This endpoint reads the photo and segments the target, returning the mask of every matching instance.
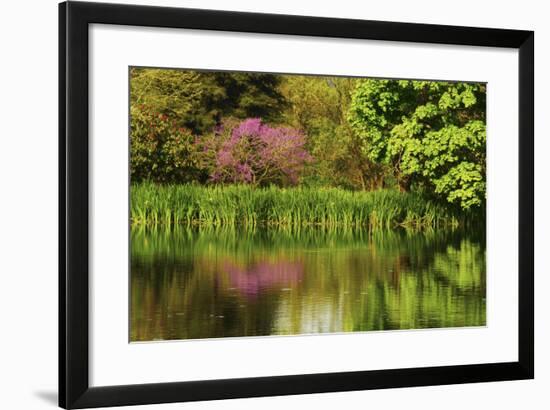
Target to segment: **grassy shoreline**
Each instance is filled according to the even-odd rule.
[[[361,191],[357,192],[334,188],[310,188],[306,187],[284,188],[273,187],[257,188],[245,185],[209,186],[187,185],[160,185],[144,183],[131,185],[130,217],[132,225],[171,225],[254,228],[259,227],[292,228],[306,227],[370,229],[389,229],[404,227],[415,229],[462,226],[472,221],[473,214],[455,213],[440,204],[427,200],[418,194],[384,190],[368,192]]]

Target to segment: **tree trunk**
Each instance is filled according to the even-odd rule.
[[[410,190],[411,183],[411,179],[410,177],[406,177],[400,176],[402,177],[398,177],[398,183],[399,191],[402,192],[409,192]]]
[[[363,191],[367,190],[366,189],[366,185],[364,176],[362,172],[360,171],[359,170],[359,174],[361,186]]]

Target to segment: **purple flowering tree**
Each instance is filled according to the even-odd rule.
[[[303,133],[296,129],[284,127],[271,127],[262,123],[261,119],[255,118],[245,120],[233,127],[227,137],[215,147],[215,151],[212,155],[212,163],[210,175],[210,181],[224,183],[244,183],[256,185],[281,184],[296,184],[305,164],[312,159],[305,148],[305,137]],[[207,150],[213,148],[205,146]]]

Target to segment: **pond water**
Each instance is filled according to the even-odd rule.
[[[417,233],[394,231],[372,233],[347,231],[326,232],[314,229],[290,232],[275,230],[198,230],[179,228],[168,231],[133,228],[131,232],[130,323],[130,341],[142,341],[277,335],[287,335],[401,329],[478,326],[485,325],[486,303],[485,237],[478,233],[459,231],[436,231]]]

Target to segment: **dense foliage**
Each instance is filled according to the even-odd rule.
[[[197,167],[197,158],[194,154],[196,149],[195,138],[189,130],[179,126],[165,114],[161,114],[147,106],[141,104],[131,106],[131,118],[130,165],[132,181],[137,182],[141,181],[170,182],[190,182],[201,178],[201,172]]]
[[[143,68],[131,68],[130,72],[131,106],[142,104],[150,107],[153,111],[167,115],[171,119],[175,120],[177,125],[191,130],[196,133],[208,132],[226,117],[233,117],[243,119],[250,117],[260,117],[270,121],[279,119],[286,102],[278,89],[282,77],[271,74],[217,72]]]
[[[485,148],[486,138],[485,115],[485,84],[479,84],[397,80],[378,80],[368,79],[360,82],[354,92],[349,121],[362,142],[362,149],[372,161],[386,164],[397,179],[400,190],[409,190],[414,182],[429,192],[442,195],[448,202],[458,204],[464,209],[482,205],[485,200]]]
[[[308,148],[312,154],[313,160],[304,176],[304,182],[310,185],[335,186],[351,189],[370,190],[381,188],[383,178],[382,167],[369,159],[367,155],[359,148],[360,144],[347,119],[352,93],[356,86],[357,80],[352,78],[303,76],[288,76],[283,83],[282,92],[289,103],[290,108],[286,113],[286,121],[305,132],[308,138]]]
[[[248,119],[233,127],[222,127],[216,131],[213,138],[206,139],[202,145],[202,151],[212,155],[204,154],[207,158],[213,156],[209,169],[210,181],[225,183],[246,183],[262,186],[272,184],[285,185],[297,183],[301,172],[305,164],[310,158],[308,152],[304,149],[305,139],[303,133],[292,128],[282,127],[274,128],[262,123],[261,119]]]
[[[249,184],[255,187],[310,187],[312,193],[316,189],[339,188],[345,195],[360,191],[392,190],[413,193],[431,203],[439,203],[453,212],[459,211],[482,215],[485,204],[486,85],[478,83],[366,79],[314,76],[137,68],[130,68],[131,181],[137,183],[218,185]]]

